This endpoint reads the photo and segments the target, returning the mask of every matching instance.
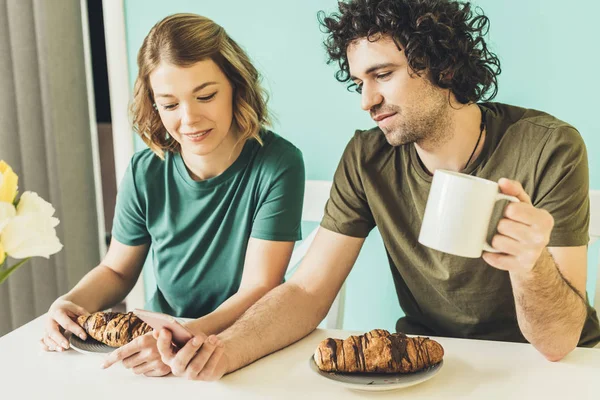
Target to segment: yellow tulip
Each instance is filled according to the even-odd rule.
[[[0,160],[0,202],[12,203],[17,195],[17,188],[18,178],[9,165],[3,161]]]
[[[0,244],[0,267],[3,264],[6,258],[6,254],[3,247],[1,243]]]

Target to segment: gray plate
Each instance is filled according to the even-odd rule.
[[[435,376],[441,369],[443,365],[443,361],[427,369],[413,373],[403,374],[346,374],[321,371],[316,364],[312,355],[309,360],[310,368],[320,376],[344,387],[356,390],[373,391],[382,391],[393,390],[411,386],[421,383]]]
[[[87,340],[83,341],[79,337],[75,335],[71,335],[70,339],[69,339],[71,347],[75,350],[81,353],[88,354],[105,354],[110,353],[117,349],[97,341],[88,336]]]

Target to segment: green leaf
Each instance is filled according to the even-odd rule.
[[[0,284],[1,284],[18,268],[24,264],[29,260],[29,258],[25,258],[13,266],[6,269],[0,267]]]

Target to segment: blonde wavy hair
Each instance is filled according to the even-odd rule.
[[[233,119],[240,133],[238,144],[243,143],[252,137],[262,144],[260,133],[262,126],[271,124],[267,108],[267,94],[260,84],[260,75],[245,52],[226,32],[223,28],[208,18],[195,14],[181,13],[166,17],[155,25],[145,38],[137,56],[138,74],[134,87],[134,97],[130,109],[134,129],[153,152],[163,159],[165,151],[180,152],[180,144],[168,134],[155,107],[153,92],[149,80],[150,73],[162,62],[184,67],[209,59],[216,63],[229,80],[233,90]]]

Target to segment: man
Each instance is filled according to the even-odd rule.
[[[468,4],[443,0],[353,0],[339,4],[339,13],[320,19],[330,35],[326,43],[331,61],[339,63],[338,81],[347,82],[361,94],[362,108],[369,113],[379,127],[366,131],[357,131],[347,147],[338,168],[321,227],[305,259],[292,278],[263,297],[215,341],[202,345],[202,338],[175,353],[170,347],[170,334],[160,332],[158,347],[175,374],[195,379],[216,379],[309,334],[322,320],[354,264],[366,236],[377,225],[384,242],[401,307],[407,316],[398,321],[396,330],[414,334],[529,342],[551,361],[560,360],[576,346],[592,346],[600,341],[600,329],[595,311],[588,304],[585,289],[589,214],[587,153],[583,141],[575,128],[545,113],[496,103],[479,103],[495,97],[500,69],[498,58],[487,49],[483,36],[488,26],[487,16],[474,16]],[[458,171],[499,182],[501,191],[522,201],[507,205],[491,242],[500,254],[485,253],[481,259],[468,259],[445,254],[422,246],[417,241],[433,173],[438,169]]]

